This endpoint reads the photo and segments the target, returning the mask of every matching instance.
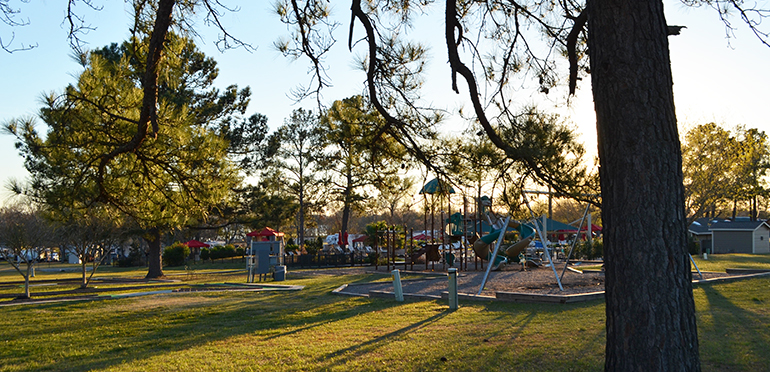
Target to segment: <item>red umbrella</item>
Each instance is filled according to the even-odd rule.
[[[191,240],[183,244],[190,248],[198,248],[209,247],[209,245],[199,241],[195,240]]]

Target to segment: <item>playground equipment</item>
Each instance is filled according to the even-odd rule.
[[[246,235],[251,241],[247,250],[247,283],[253,283],[257,274],[260,281],[267,278],[267,274],[272,272],[276,281],[280,281],[285,280],[286,267],[283,265],[284,249],[284,233],[276,231],[266,226],[262,231],[254,231]]]
[[[494,271],[506,260],[502,260],[498,262],[491,261],[490,256],[489,245],[499,238],[511,229],[516,230],[523,239],[507,247],[505,251],[505,256],[511,258],[516,257],[531,243],[535,231],[531,226],[514,221],[509,219],[506,226],[498,229],[476,240],[473,244],[473,250],[477,257],[488,259]]]

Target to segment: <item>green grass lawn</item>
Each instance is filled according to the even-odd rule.
[[[724,272],[726,268],[749,269],[770,269],[770,255],[765,254],[761,255],[745,254],[712,254],[708,256],[708,260],[704,260],[702,256],[693,255],[693,259],[700,269],[704,271],[709,271]]]
[[[331,295],[330,291],[342,284],[380,279],[387,275],[310,276],[292,270],[284,284],[305,285],[300,292],[228,292],[168,294],[114,300],[13,306],[0,308],[0,371],[76,370],[169,371],[224,370],[293,371],[323,370],[338,371],[598,371],[603,369],[605,318],[603,301],[564,305],[538,305],[498,303],[461,303],[461,309],[450,313],[442,301],[399,303],[395,301]],[[701,358],[704,371],[770,370],[770,277],[723,284],[698,285],[694,290],[698,321]],[[245,281],[245,274],[203,274],[226,267],[212,265],[184,278],[186,282]],[[143,276],[145,269],[131,270],[104,267],[103,275]],[[1,264],[0,281],[22,279],[4,272],[8,264]],[[732,268],[748,258],[736,256],[733,262],[721,262]],[[73,273],[45,273],[37,276],[67,276]]]

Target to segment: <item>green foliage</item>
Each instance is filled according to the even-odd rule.
[[[184,265],[186,261],[190,254],[190,248],[182,243],[176,242],[170,246],[166,247],[163,252],[162,258],[165,266],[180,266]]]
[[[603,246],[603,241],[600,239],[592,239],[592,244],[589,244],[588,241],[581,241],[577,243],[573,252],[573,257],[577,259],[593,260],[604,257]]]
[[[297,251],[299,250],[299,246],[296,244],[290,243],[292,244],[287,243],[285,247],[285,251],[288,252],[292,252]]]
[[[393,226],[389,226],[385,221],[377,221],[366,225],[365,232],[367,237],[364,243],[372,247],[376,245],[383,247],[386,243],[383,231],[389,230]],[[402,226],[395,225],[396,238],[395,245],[397,250],[398,249],[404,248],[405,241],[405,234]]]
[[[693,237],[694,236],[689,236],[688,239],[688,252],[692,255],[697,255],[701,253],[701,246],[698,240]]]
[[[207,216],[212,206],[225,200],[230,190],[240,183],[238,173],[228,155],[228,141],[212,128],[220,121],[245,111],[250,92],[233,86],[221,91],[212,86],[217,74],[216,63],[199,51],[191,40],[169,34],[159,68],[157,110],[148,127],[140,122],[144,92],[141,84],[147,52],[147,40],[132,39],[119,47],[113,45],[84,56],[82,70],[74,84],[67,87],[63,93],[46,95],[39,115],[47,128],[45,135],[37,134],[34,120],[14,120],[6,125],[6,130],[17,137],[17,146],[31,175],[30,195],[35,201],[61,211],[80,210],[92,205],[105,205],[128,216],[145,231],[150,247],[150,268],[153,275],[158,275],[161,254],[157,236],[165,230],[197,222]]]
[[[211,259],[210,250],[209,248],[204,248],[206,247],[202,248],[201,247],[201,251],[200,256],[201,260],[206,261],[210,259]]]
[[[235,257],[241,257],[245,255],[245,250],[243,247],[239,247],[235,249]]]
[[[238,254],[238,252],[232,244],[228,244],[224,246],[215,246],[210,249],[209,254],[210,259],[212,260],[242,256],[245,251],[241,248],[241,254]]]
[[[217,128],[217,133],[229,143],[228,152],[238,165],[239,169],[246,174],[251,174],[259,170],[265,169],[273,163],[273,157],[278,150],[280,143],[277,136],[273,135],[268,135],[267,117],[260,114],[255,114],[246,119],[240,120],[230,117],[220,122]]]
[[[120,256],[118,259],[118,267],[127,267],[142,266],[144,265],[145,253],[143,249],[138,244],[134,243],[129,248],[129,252],[128,256]]]
[[[224,245],[225,257],[229,258],[230,257],[235,257],[237,254],[235,247],[231,244]]]
[[[318,237],[314,240],[306,241],[305,245],[305,249],[308,254],[313,255],[317,254],[323,247],[324,240],[320,237]]]
[[[326,181],[320,173],[319,162],[322,156],[324,147],[323,142],[324,135],[320,126],[318,114],[301,108],[293,111],[291,115],[277,131],[277,136],[280,142],[280,146],[277,151],[279,159],[275,164],[277,173],[273,176],[276,180],[281,180],[281,190],[296,200],[296,208],[291,210],[291,216],[297,219],[297,236],[300,242],[304,241],[304,230],[307,225],[308,217],[319,210],[326,203],[322,203],[324,194],[321,190]]]
[[[347,232],[351,210],[361,210],[368,197],[365,187],[390,183],[393,188],[400,180],[397,176],[406,154],[403,149],[392,137],[383,135],[380,130],[385,124],[385,119],[363,96],[355,96],[335,101],[320,120],[326,136],[326,150],[321,165],[332,174],[332,197],[343,205],[342,222],[342,231]]]
[[[365,244],[373,247],[377,244],[383,244],[380,240],[378,231],[382,231],[388,229],[389,227],[386,221],[382,220],[381,221],[373,222],[366,225],[365,230],[366,237]]]
[[[239,190],[237,205],[237,214],[253,228],[261,228],[265,226],[270,226],[281,230],[283,226],[291,224],[299,208],[299,205],[294,196],[281,187],[277,180],[281,180],[281,175],[276,173],[266,173],[258,185],[249,185]]]
[[[220,246],[215,246],[211,247],[209,256],[212,261],[215,260],[226,257],[225,256],[224,249],[224,247]]]
[[[753,201],[756,197],[768,194],[765,177],[770,169],[770,142],[764,132],[754,128],[738,127],[733,133],[714,123],[709,123],[695,127],[686,133],[682,148],[682,162],[687,210],[691,220],[700,217],[731,213],[730,208],[738,201]],[[752,204],[751,215],[756,217],[757,212]]]

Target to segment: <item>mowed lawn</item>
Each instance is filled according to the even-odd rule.
[[[461,308],[451,313],[442,301],[400,303],[396,301],[332,295],[330,291],[342,284],[380,279],[387,277],[363,275],[312,276],[292,271],[284,283],[306,286],[300,292],[213,292],[155,295],[113,300],[0,307],[0,371],[75,370],[170,371],[222,370],[293,371],[597,371],[603,369],[605,307],[602,301],[564,305],[539,305],[500,303],[461,303]],[[770,277],[720,284],[697,285],[694,290],[697,311],[703,371],[770,371]],[[709,261],[697,263],[704,270],[711,266],[770,268],[769,256],[747,257],[709,256]],[[205,274],[206,269],[216,269],[214,264],[178,277],[193,282],[245,281],[245,274]],[[104,275],[141,275],[141,271],[104,268]],[[20,280],[7,272],[8,264],[0,264],[1,281]],[[740,265],[748,259],[751,265]]]

